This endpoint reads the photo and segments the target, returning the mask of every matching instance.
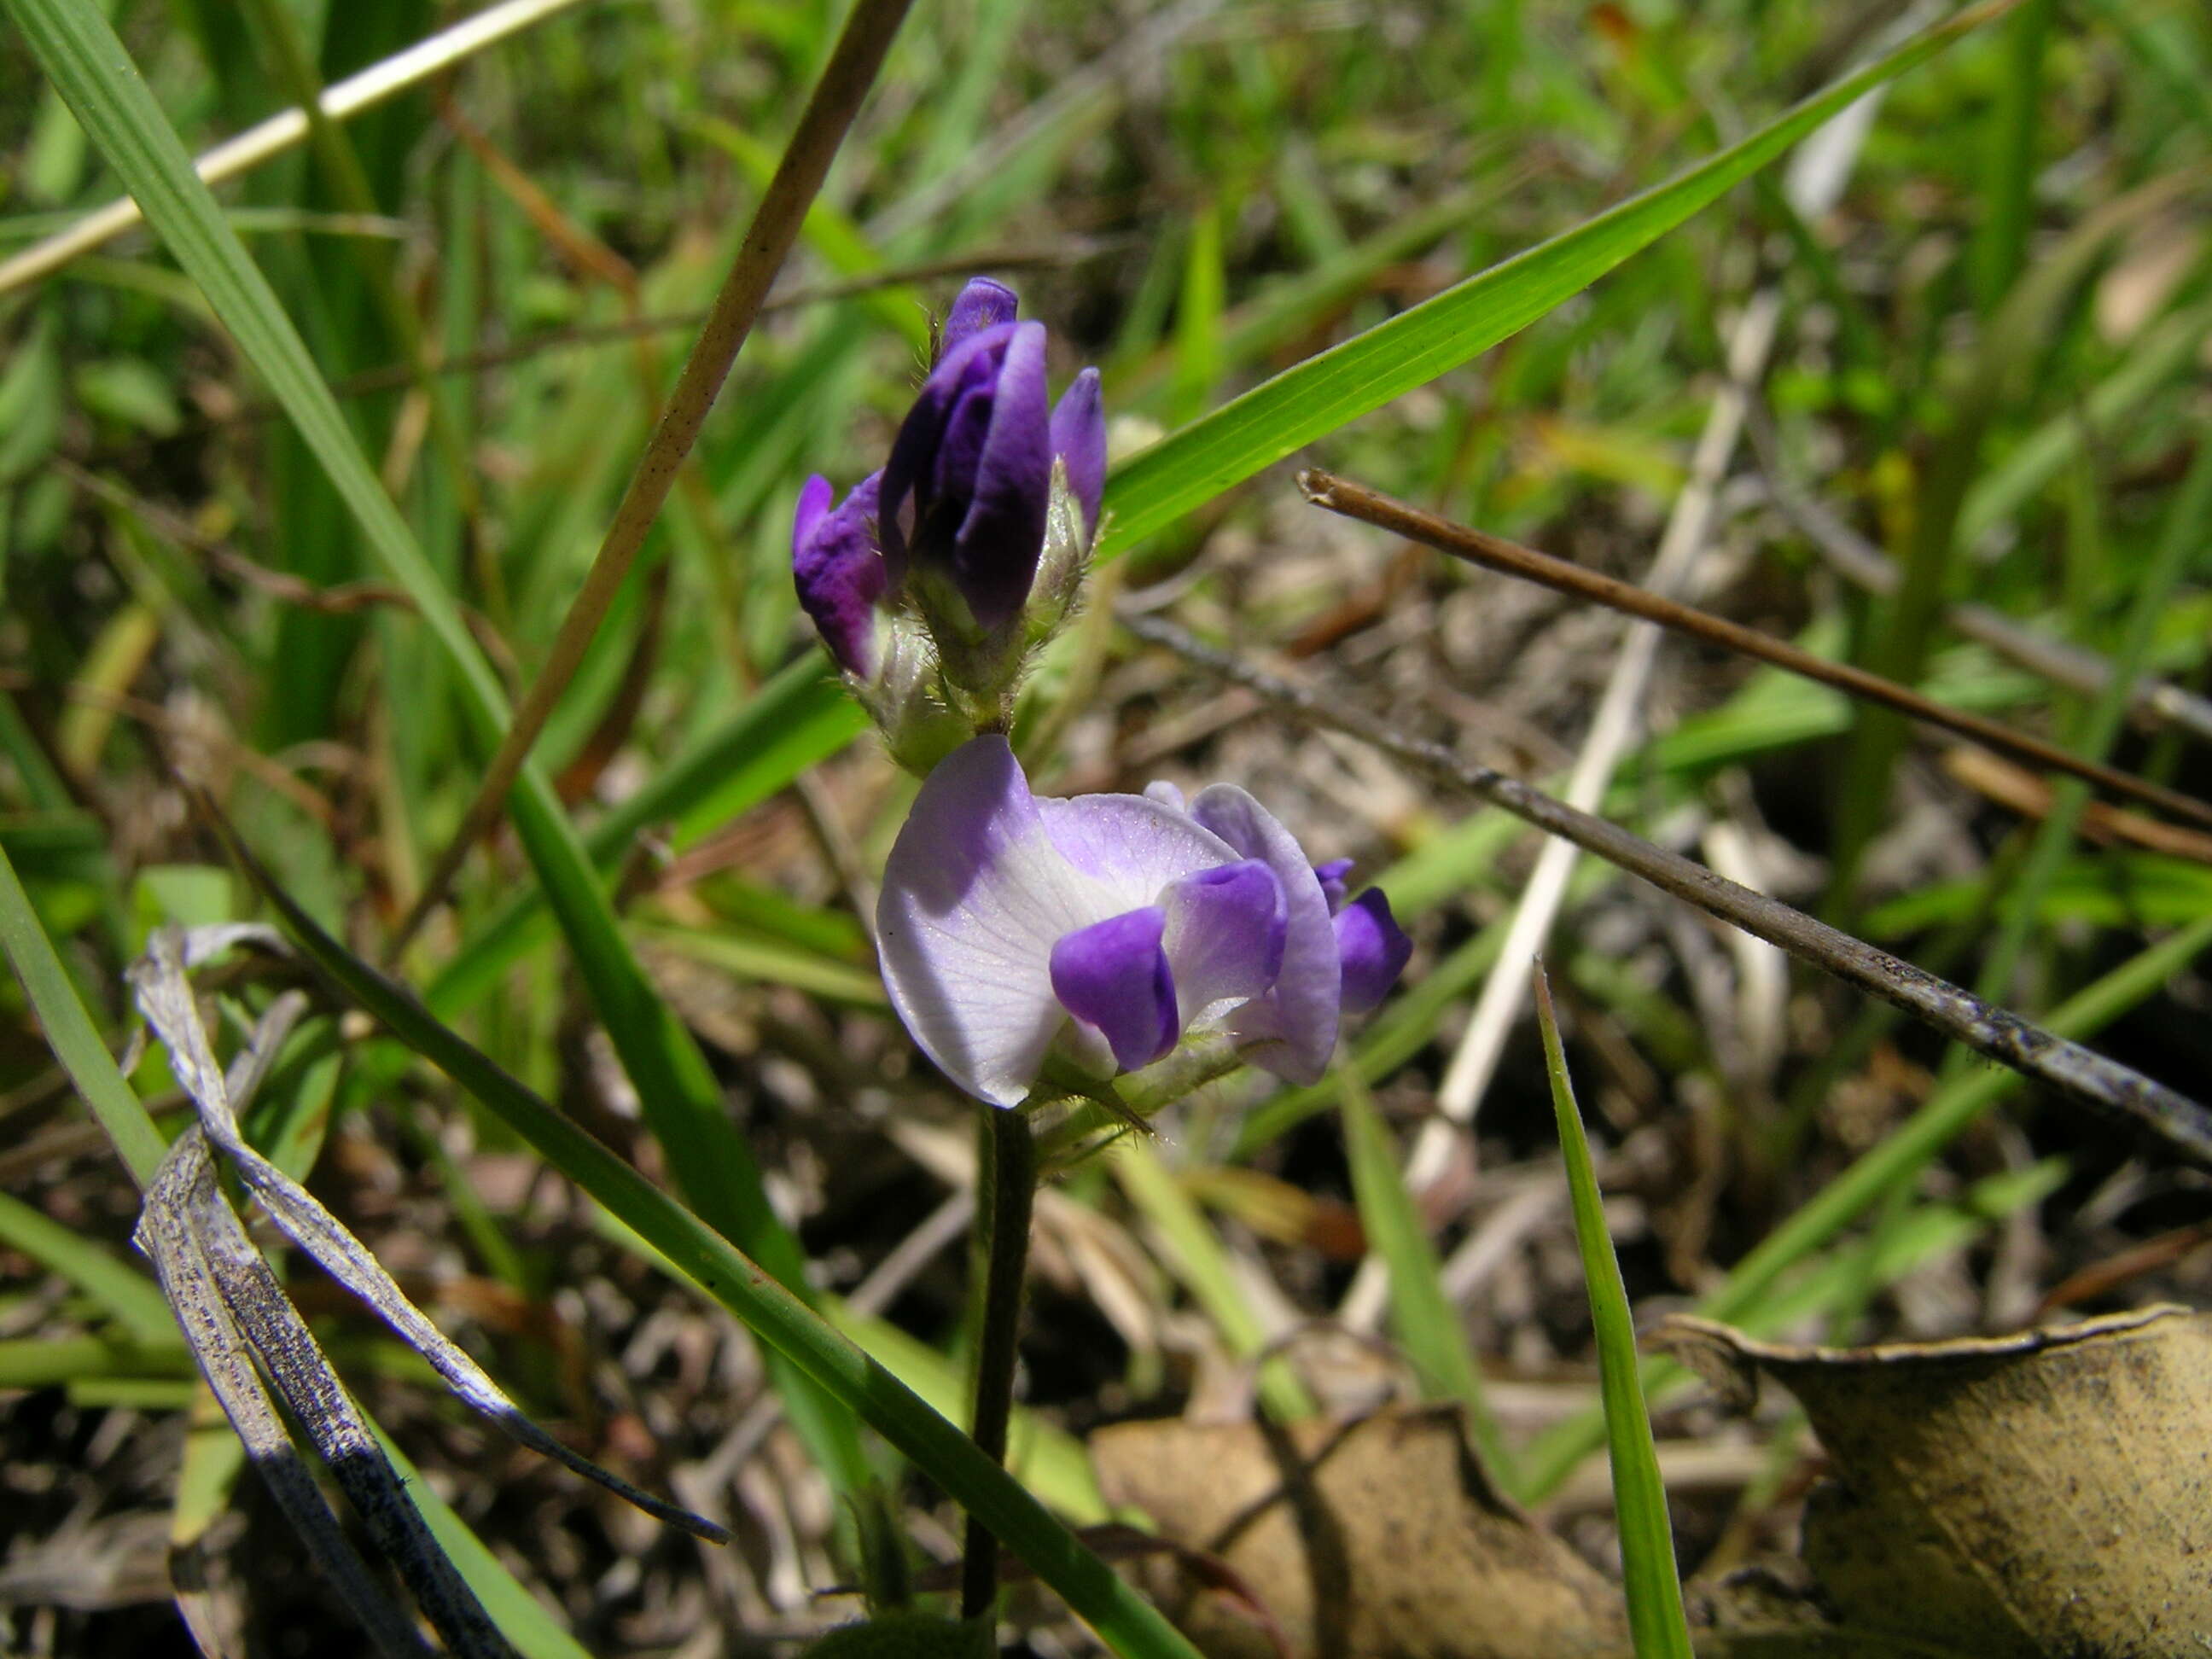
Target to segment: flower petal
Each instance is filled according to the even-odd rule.
[[[1052,949],[1063,937],[1132,908],[1110,886],[1070,863],[1055,845],[1020,768],[1002,736],[975,738],[939,763],[926,781],[888,859],[878,914],[879,953],[888,993],[903,1023],[926,1053],[958,1086],[994,1105],[1013,1107],[1026,1095],[1066,1015],[1050,982]]]
[[[948,311],[939,334],[939,358],[984,328],[1012,322],[1018,314],[1018,298],[1010,289],[989,277],[977,276],[970,279],[963,287]]]
[[[1042,323],[1015,324],[992,395],[988,430],[973,476],[972,497],[956,538],[953,556],[954,580],[980,623],[988,629],[1005,623],[1021,611],[1032,586],[1045,535],[1052,461],[1045,364],[1046,331]]]
[[[818,474],[810,476],[802,488],[795,509],[792,550],[795,560],[807,544],[822,520],[831,509],[836,492],[828,478]]]
[[[1102,1031],[1119,1066],[1128,1071],[1147,1065],[1172,1048],[1180,1032],[1175,981],[1162,943],[1168,916],[1160,907],[1147,905],[1066,934],[1055,943],[1050,956],[1051,986],[1062,1007]]]
[[[1107,428],[1103,409],[1100,373],[1096,368],[1085,368],[1066,391],[1052,412],[1049,431],[1051,453],[1064,463],[1069,486],[1083,507],[1085,536],[1094,542],[1097,535],[1108,453]]]
[[[1186,1024],[1205,1007],[1224,998],[1252,998],[1270,988],[1282,967],[1287,927],[1287,903],[1280,883],[1266,862],[1247,860],[1195,872],[1170,886],[1164,899],[1165,951],[1179,1001],[1180,1023]]]
[[[1395,921],[1387,898],[1380,888],[1369,888],[1337,913],[1332,921],[1340,963],[1342,1005],[1347,1012],[1363,1012],[1379,1005],[1397,981],[1412,953],[1412,942]]]
[[[918,520],[934,502],[913,497],[934,491],[949,422],[966,394],[976,386],[994,384],[1004,350],[1018,325],[997,324],[978,330],[944,353],[925,380],[896,434],[882,473],[880,536],[892,586],[902,585],[912,544],[921,541],[929,528]],[[969,450],[978,457],[987,428],[980,426]]]
[[[1064,799],[1040,798],[1035,802],[1052,841],[1065,859],[1120,900],[1115,911],[1158,902],[1169,886],[1195,872],[1237,860],[1237,852],[1184,814],[1144,797],[1103,793]]]
[[[1286,902],[1285,940],[1281,969],[1272,988],[1231,1012],[1226,1028],[1240,1043],[1258,1045],[1247,1054],[1253,1062],[1296,1085],[1310,1085],[1322,1077],[1337,1040],[1341,978],[1337,945],[1322,889],[1313,867],[1290,833],[1246,792],[1234,785],[1215,784],[1200,792],[1192,802],[1192,817],[1247,858],[1260,860],[1273,869]]]
[[[794,523],[793,579],[799,598],[835,659],[846,670],[864,677],[872,672],[877,622],[876,604],[884,592],[887,573],[874,536],[880,473],[862,480],[833,511],[828,506],[833,494],[825,479],[811,478],[802,491]]]
[[[1347,878],[1354,864],[1354,860],[1344,858],[1314,866],[1314,872],[1322,886],[1325,899],[1332,915],[1341,910],[1348,896],[1349,890]]]

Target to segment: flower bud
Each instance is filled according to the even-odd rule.
[[[793,537],[794,578],[803,607],[901,755],[944,752],[940,716],[968,721],[968,730],[1002,728],[1029,650],[1057,630],[1072,608],[1097,537],[1106,466],[1106,430],[1097,370],[1085,369],[1054,407],[1048,397],[1044,327],[1016,320],[1017,299],[1003,284],[978,276],[964,287],[943,322],[935,362],[896,437],[885,465],[837,505],[827,481],[811,478],[800,499]],[[926,636],[926,652],[901,643],[896,673],[884,667],[885,613],[914,620]],[[916,677],[925,661],[931,684]]]
[[[884,562],[878,546],[875,526],[880,472],[857,483],[843,502],[833,507],[834,489],[825,477],[811,476],[801,491],[795,518],[793,543],[794,580],[799,599],[833,658],[846,672],[865,680],[874,672],[878,619],[877,606],[888,584]]]

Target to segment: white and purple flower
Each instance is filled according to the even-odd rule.
[[[1315,869],[1287,831],[1242,788],[1217,783],[1186,803],[1171,786],[1156,783],[1146,794],[1036,798],[1003,737],[985,734],[957,749],[929,774],[888,860],[877,921],[882,966],[892,1003],[920,1046],[957,1085],[994,1106],[1020,1104],[1055,1049],[1099,1076],[1141,1068],[1165,1056],[1187,1037],[1219,1032],[1249,1060],[1295,1084],[1318,1080],[1335,1046],[1340,1012],[1372,1007],[1396,980],[1412,949],[1376,889],[1348,900],[1342,862]]]

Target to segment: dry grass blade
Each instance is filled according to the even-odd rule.
[[[1255,692],[1280,711],[1309,724],[1343,732],[1389,753],[1430,779],[1464,791],[1553,836],[1567,840],[1661,890],[1903,1010],[1945,1036],[2037,1081],[2198,1168],[2212,1170],[2212,1111],[2178,1091],[2047,1030],[1843,932],[1510,777],[1464,759],[1441,746],[1398,732],[1339,691],[1322,693],[1291,684],[1198,640],[1170,623],[1125,612],[1121,620],[1137,636],[1170,649],[1195,665]]]
[[[430,1651],[404,1613],[386,1595],[351,1545],[289,1436],[253,1363],[252,1350],[225,1292],[208,1235],[226,1218],[233,1228],[238,1224],[219,1193],[204,1138],[195,1126],[177,1140],[150,1186],[134,1238],[151,1262],[196,1362],[259,1474],[315,1561],[382,1656],[416,1659]]]
[[[1317,506],[1425,544],[1458,559],[1516,576],[1636,616],[1684,635],[1763,661],[1966,738],[1991,750],[2050,771],[2060,772],[2206,826],[2212,826],[2212,804],[2100,764],[1980,716],[1939,705],[1903,685],[1848,665],[1827,660],[1759,631],[1496,536],[1437,517],[1324,471],[1308,471],[1298,480],[1308,499]]]
[[[459,830],[437,860],[414,904],[394,934],[388,955],[395,959],[453,878],[471,846],[489,828],[644,544],[818,191],[912,0],[858,0],[749,227],[720,291],[612,520],[595,560],[559,629],[544,665],[519,707]]]
[[[157,930],[130,975],[138,1006],[168,1053],[172,1069],[195,1105],[200,1130],[229,1162],[280,1229],[326,1271],[372,1308],[435,1369],[458,1397],[526,1447],[590,1479],[655,1518],[713,1542],[726,1541],[726,1529],[641,1491],[554,1438],[521,1413],[483,1370],[411,1304],[370,1252],[303,1188],[245,1142],[238,1128],[226,1080],[215,1061],[185,975],[186,966],[244,941],[283,948],[272,929],[234,925],[187,935],[170,927]]]

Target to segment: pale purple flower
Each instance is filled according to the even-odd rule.
[[[1377,1000],[1405,961],[1387,906],[1332,908],[1322,879],[1289,833],[1243,789],[1217,783],[1188,802],[1164,784],[1139,795],[1036,798],[1004,738],[985,734],[956,750],[927,779],[887,863],[877,921],[883,971],[893,1005],[921,1047],[960,1086],[990,1103],[1011,1108],[1026,1097],[1054,1046],[1097,1074],[1139,1068],[1166,1055],[1187,1036],[1219,1031],[1249,1060],[1295,1084],[1318,1081],[1334,1048],[1340,1008]],[[1340,917],[1359,917],[1346,938]]]

